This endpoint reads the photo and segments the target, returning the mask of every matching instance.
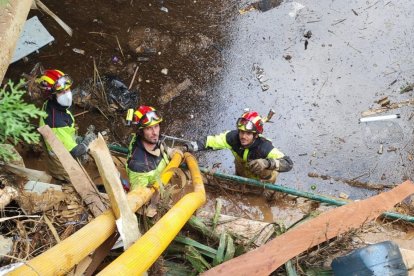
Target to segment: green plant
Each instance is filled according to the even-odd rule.
[[[7,85],[0,89],[0,144],[3,144],[7,142],[14,145],[21,141],[28,143],[38,143],[40,136],[37,132],[34,131],[34,127],[30,122],[30,120],[46,116],[46,113],[40,110],[32,104],[25,103],[22,97],[25,93],[23,86],[24,81],[20,79],[20,83],[15,85],[12,81],[9,81]],[[13,157],[13,153],[6,147],[0,145],[0,160],[4,160],[7,161]]]

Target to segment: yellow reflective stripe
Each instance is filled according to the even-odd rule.
[[[43,80],[50,84],[54,84],[55,81],[54,80],[47,76],[42,76],[41,78],[42,82]]]
[[[252,120],[251,120],[254,124],[261,119],[258,115],[257,117],[256,117]]]
[[[243,155],[243,161],[246,162],[247,162],[248,152],[249,154],[249,149],[248,148],[244,150]]]
[[[140,111],[137,110],[133,113],[140,119],[141,119],[143,115]]]

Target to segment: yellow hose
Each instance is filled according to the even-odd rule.
[[[78,231],[72,235],[40,255],[30,260],[20,267],[10,272],[8,275],[62,275],[66,274],[77,264],[104,242],[115,230],[115,216],[111,210],[108,210],[97,217]],[[135,212],[144,204],[149,201],[155,191],[155,188],[139,188],[128,193],[128,203],[131,209]],[[161,181],[167,185],[173,174],[172,168],[177,168],[180,164],[182,160],[182,156],[177,153],[173,157],[161,176]]]
[[[196,210],[205,203],[206,199],[204,187],[202,180],[201,174],[195,159],[191,154],[185,153],[184,156],[191,174],[194,188],[194,192],[186,195],[180,200],[147,232],[133,245],[97,275],[103,276],[106,275],[140,275],[149,269],[150,267],[157,259],[167,247]]]

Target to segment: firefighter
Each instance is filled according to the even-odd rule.
[[[279,172],[287,172],[291,170],[293,166],[293,162],[290,158],[274,147],[271,141],[262,136],[264,121],[256,111],[245,111],[237,121],[236,125],[237,129],[212,136],[209,136],[196,142],[187,143],[185,146],[191,152],[201,151],[210,149],[215,150],[230,149],[235,158],[235,164],[236,174],[239,176],[255,179],[270,183],[275,183]]]
[[[162,171],[166,167],[174,153],[177,152],[182,155],[181,151],[177,149],[173,149],[160,142],[160,124],[163,120],[161,116],[156,109],[150,106],[140,106],[133,114],[132,123],[137,126],[138,130],[133,136],[129,146],[129,152],[127,158],[126,168],[130,184],[132,190],[138,187],[146,187],[160,181],[160,176]]]
[[[44,103],[42,108],[47,114],[46,118],[40,118],[40,126],[48,125],[57,137],[74,158],[79,158],[87,154],[89,143],[97,137],[91,130],[87,133],[84,138],[76,136],[75,121],[73,116],[69,108],[72,104],[72,96],[71,87],[73,83],[71,77],[59,70],[54,69],[52,70],[46,70],[36,81],[39,85],[41,90],[47,99]],[[69,177],[59,160],[52,150],[49,144],[43,141],[48,154],[47,157],[48,169],[53,177],[61,181],[70,182]]]

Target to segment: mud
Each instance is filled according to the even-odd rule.
[[[164,114],[165,122],[162,127],[165,134],[194,139],[234,128],[234,123],[245,107],[255,109],[265,115],[270,108],[277,110],[273,122],[265,126],[265,136],[271,139],[277,147],[294,161],[294,170],[280,175],[276,183],[302,190],[337,196],[342,192],[354,199],[366,198],[377,191],[353,187],[334,179],[354,179],[360,182],[394,185],[414,176],[412,107],[408,106],[387,112],[401,114],[401,118],[386,122],[358,123],[362,112],[372,107],[381,107],[374,102],[387,95],[392,103],[413,98],[413,91],[399,92],[414,81],[414,43],[411,37],[414,21],[412,1],[319,1],[284,2],[265,12],[253,10],[241,15],[238,10],[252,3],[244,1],[163,1],[72,1],[56,2],[45,0],[45,4],[74,29],[74,36],[70,37],[50,18],[38,11],[32,11],[29,17],[36,15],[56,39],[55,43],[10,66],[6,78],[16,79],[24,72],[29,72],[36,62],[40,62],[46,67],[59,68],[72,75],[78,84],[94,75],[94,63],[100,72],[118,76],[126,85],[130,84],[137,65],[138,71],[132,87],[138,92],[139,103],[156,106]],[[114,113],[107,119],[96,110],[76,117],[82,134],[91,123],[100,131],[110,129],[111,141],[125,144],[125,138],[131,130],[124,128],[122,120],[112,120],[126,114]],[[272,221],[276,216],[274,210],[260,198],[221,194],[231,209],[240,209],[236,213]],[[233,173],[234,168],[231,153],[222,151],[196,154],[201,166],[211,167],[216,163],[222,172]],[[308,173],[332,176],[326,180],[311,178]],[[74,52],[73,48],[85,50],[85,55]],[[257,67],[262,69],[260,79],[257,73]],[[382,144],[383,154],[377,153]],[[75,113],[84,111],[78,108]]]

